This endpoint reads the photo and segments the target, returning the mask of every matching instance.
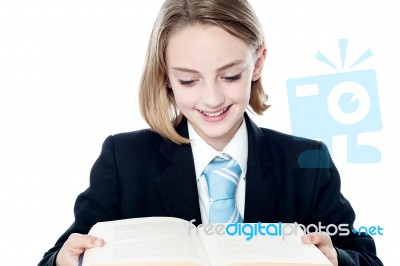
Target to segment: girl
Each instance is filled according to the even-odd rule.
[[[160,11],[153,29],[148,48],[146,62],[140,85],[140,101],[141,113],[152,129],[120,134],[108,137],[103,144],[102,152],[92,168],[89,188],[77,197],[75,208],[75,221],[46,254],[39,265],[76,266],[80,255],[87,249],[103,245],[103,240],[86,234],[96,222],[137,217],[158,216],[173,216],[205,224],[211,222],[297,222],[305,225],[316,224],[328,225],[353,224],[355,215],[350,203],[340,193],[340,178],[324,144],[312,140],[300,139],[256,126],[245,112],[249,105],[256,114],[262,114],[268,107],[260,79],[266,55],[263,35],[260,24],[251,7],[245,0],[166,0]],[[303,237],[302,242],[316,245],[334,265],[382,265],[376,254],[374,242],[371,237],[352,234],[345,236],[331,236],[322,232],[314,232]],[[214,190],[223,185],[214,185],[207,169],[217,161],[227,161],[234,167],[236,176],[232,201],[219,208],[210,199],[215,199]],[[222,213],[231,208],[231,212],[225,219]]]

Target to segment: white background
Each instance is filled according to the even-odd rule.
[[[99,154],[102,142],[108,135],[147,127],[139,115],[137,104],[137,90],[148,39],[155,18],[162,1],[94,0],[51,1],[47,0],[0,1],[0,247],[3,265],[36,265],[46,250],[50,248],[73,221],[73,206],[76,196],[87,187],[90,168]],[[354,69],[376,69],[383,130],[359,136],[361,141],[379,148],[382,154],[381,164],[347,164],[345,157],[345,137],[336,138],[332,155],[342,176],[342,190],[357,212],[356,225],[383,226],[383,236],[375,236],[378,254],[386,265],[396,265],[397,260],[395,237],[399,234],[393,216],[398,210],[399,196],[396,169],[399,147],[398,135],[399,93],[399,73],[400,21],[394,1],[375,1],[371,0],[341,1],[267,1],[251,1],[264,26],[268,54],[263,79],[272,107],[263,117],[253,117],[259,125],[291,133],[285,81],[289,78],[338,73],[313,58],[319,49],[336,64],[340,64],[337,39],[349,39],[348,59],[353,61],[367,49],[371,49],[375,55]]]

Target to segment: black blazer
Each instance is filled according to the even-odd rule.
[[[89,188],[78,196],[74,207],[75,221],[44,256],[39,265],[54,266],[57,253],[70,234],[74,232],[86,234],[96,222],[136,217],[163,216],[179,217],[189,221],[195,219],[197,224],[201,223],[201,219],[197,189],[193,156],[190,145],[178,145],[149,130],[141,130],[133,132],[117,134],[106,139],[101,152],[91,171]],[[353,225],[355,214],[350,204],[340,193],[340,178],[325,145],[320,142],[299,138],[256,126],[245,113],[245,117],[248,133],[248,163],[247,168],[244,222],[295,222],[306,225],[311,224],[346,224]],[[333,236],[332,240],[338,252],[340,265],[383,265],[377,257],[374,241],[370,236],[352,234],[348,236]],[[184,118],[176,130],[184,137],[188,137],[187,122]]]

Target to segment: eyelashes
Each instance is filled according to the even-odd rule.
[[[194,86],[196,81],[197,80],[178,80],[179,83],[184,86],[189,87]],[[241,79],[241,74],[238,74],[238,75],[226,77],[224,77],[220,78],[228,82],[233,82]]]
[[[241,74],[239,74],[234,76],[228,77],[226,77],[222,78],[228,81],[235,81],[240,79],[241,78]]]
[[[195,81],[193,80],[187,80],[189,81],[183,80],[178,80],[179,83],[184,86],[193,86],[193,85]]]

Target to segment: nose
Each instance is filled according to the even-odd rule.
[[[217,84],[214,82],[210,82],[204,85],[206,86],[203,89],[202,99],[205,106],[212,108],[217,108],[222,106],[224,102],[224,94],[221,88],[219,88]]]

